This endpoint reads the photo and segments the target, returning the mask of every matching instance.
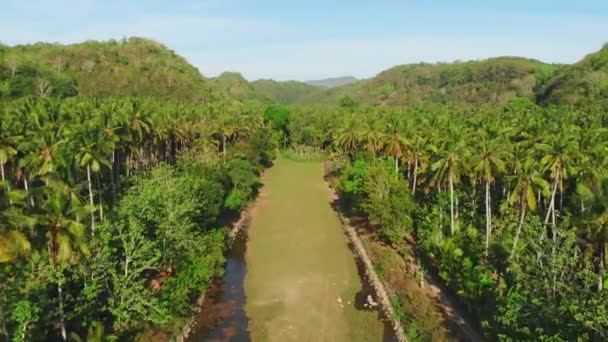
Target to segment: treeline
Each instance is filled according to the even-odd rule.
[[[223,272],[224,228],[255,195],[260,171],[271,163],[275,148],[274,135],[264,123],[259,110],[223,104],[201,105],[130,98],[73,98],[62,100],[25,98],[0,104],[0,167],[2,178],[0,185],[0,339],[26,340],[49,339],[100,340],[115,337],[132,339],[147,326],[170,330],[190,313],[193,300],[205,291],[211,279]]]
[[[527,99],[514,99],[502,107],[422,106],[406,108],[366,108],[349,106],[341,110],[295,110],[289,123],[290,142],[295,146],[310,146],[330,152],[329,168],[346,212],[367,217],[376,236],[406,254],[417,252],[478,320],[487,339],[516,340],[600,340],[608,336],[606,316],[606,250],[608,242],[608,113],[596,105],[584,108],[562,107],[542,108]],[[422,340],[432,337],[432,331],[417,331]],[[416,312],[403,319],[408,327],[415,320]]]

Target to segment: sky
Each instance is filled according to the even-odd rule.
[[[74,43],[91,39],[102,40],[136,36],[157,40],[183,56],[206,76],[213,77],[224,71],[238,71],[250,80],[269,78],[280,80],[307,80],[349,75],[361,78],[371,77],[385,69],[400,64],[424,62],[449,62],[460,60],[480,59],[504,55],[529,57],[552,63],[574,63],[585,55],[597,50],[608,41],[608,0],[602,0],[388,0],[365,1],[355,0],[259,0],[255,1],[233,0],[0,0],[0,42],[10,45],[40,42]]]

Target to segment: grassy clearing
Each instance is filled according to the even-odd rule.
[[[255,341],[382,341],[383,325],[378,319],[376,312],[360,311],[354,307],[355,295],[362,287],[357,271],[354,256],[349,249],[338,218],[329,205],[329,194],[323,181],[320,162],[296,161],[281,157],[264,176],[264,187],[250,227],[247,255],[248,271],[245,281],[245,288],[247,299],[246,310],[250,320],[251,337]]]

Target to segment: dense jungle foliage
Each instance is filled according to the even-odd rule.
[[[0,167],[2,178],[0,195],[0,336],[20,341],[46,336],[50,338],[92,339],[102,333],[131,338],[146,326],[169,327],[178,318],[187,316],[191,311],[193,300],[206,290],[211,279],[222,273],[226,231],[223,227],[255,196],[259,172],[272,162],[275,147],[273,135],[257,111],[244,108],[125,98],[88,99],[72,98],[62,100],[27,98],[2,103],[0,109]]]

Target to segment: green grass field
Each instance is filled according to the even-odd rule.
[[[378,319],[376,312],[360,311],[354,307],[355,294],[362,288],[353,253],[349,249],[338,218],[329,205],[330,195],[322,177],[322,171],[320,162],[290,160],[280,157],[276,163],[263,177],[264,187],[256,207],[253,211],[246,259],[248,270],[245,280],[245,289],[247,298],[246,311],[250,319],[250,330],[253,341],[382,341],[383,325]]]

